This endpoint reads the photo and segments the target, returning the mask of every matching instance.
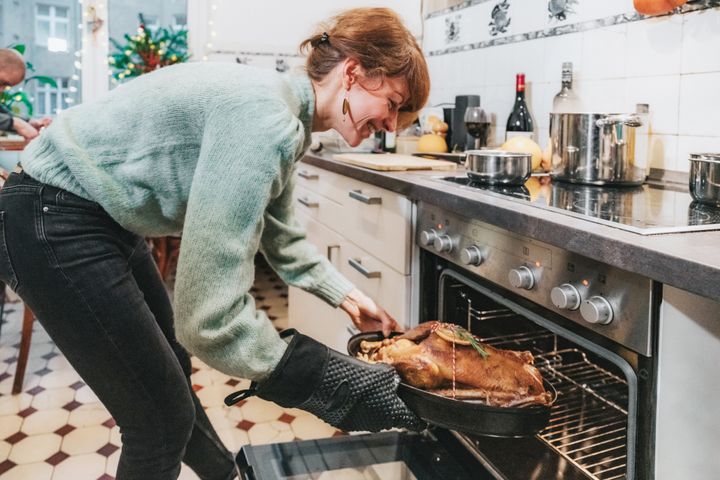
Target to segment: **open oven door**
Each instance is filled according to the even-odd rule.
[[[429,433],[418,434],[394,431],[374,434],[351,435],[322,439],[243,447],[236,457],[242,480],[433,480],[437,479],[454,480],[479,480],[492,478],[475,459],[451,444],[445,444]]]

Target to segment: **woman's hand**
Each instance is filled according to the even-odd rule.
[[[27,140],[31,140],[38,136],[38,132],[32,125],[17,117],[13,117],[13,130],[18,134],[22,136]]]
[[[353,289],[347,296],[340,306],[350,317],[354,325],[361,331],[373,331],[382,330],[384,336],[388,337],[391,332],[398,329],[398,324],[385,310],[380,307],[370,298],[357,289]]]

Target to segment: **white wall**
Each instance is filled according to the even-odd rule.
[[[222,60],[234,61],[238,58],[251,65],[274,68],[277,60],[282,59],[291,66],[305,63],[298,53],[298,44],[313,33],[318,23],[343,10],[356,7],[382,6],[391,8],[400,14],[408,27],[416,36],[421,37],[422,23],[420,0],[318,0],[311,2],[301,2],[290,0],[275,0],[263,2],[250,2],[242,0],[189,0],[189,17],[190,45],[195,59]]]
[[[695,7],[686,7],[686,13],[646,19],[633,11],[632,0],[578,0],[564,21],[549,18],[547,0],[507,0],[511,21],[506,32],[492,36],[489,27],[492,10],[501,0],[470,0],[454,8],[425,16],[423,45],[431,69],[432,89],[430,103],[453,102],[456,94],[480,94],[482,106],[495,117],[494,141],[501,144],[507,117],[513,105],[515,73],[523,72],[527,75],[529,105],[538,129],[538,138],[543,147],[547,140],[552,99],[559,89],[562,61],[572,61],[574,65],[575,87],[589,111],[634,111],[637,103],[650,103],[651,116],[649,152],[651,167],[682,171],[688,171],[688,153],[700,151],[720,151],[720,8],[692,11]],[[453,21],[459,33],[454,40],[448,38],[448,24]]]

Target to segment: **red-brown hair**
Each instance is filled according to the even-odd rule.
[[[401,107],[398,117],[398,130],[409,126],[417,116],[417,112],[424,106],[428,99],[430,86],[428,67],[422,52],[415,38],[395,12],[386,8],[358,8],[342,12],[321,25],[315,34],[300,44],[300,51],[308,54],[306,65],[308,76],[315,81],[320,81],[341,62],[348,58],[357,60],[369,78],[402,77],[407,81],[409,96]]]

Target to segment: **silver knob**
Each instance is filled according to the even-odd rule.
[[[421,243],[425,246],[429,246],[433,245],[435,239],[438,235],[434,229],[428,229],[430,230],[425,230],[421,232],[420,237]]]
[[[461,262],[466,265],[479,265],[483,262],[483,258],[480,249],[476,246],[469,246],[471,247],[464,248],[461,252]]]
[[[452,251],[453,247],[453,243],[451,237],[448,235],[442,235],[435,238],[434,243],[434,249],[438,252],[446,252],[448,253]]]
[[[534,276],[531,270],[527,266],[523,266],[518,268],[510,270],[508,277],[510,283],[513,287],[518,288],[522,288],[528,290],[532,289],[535,284]]]
[[[581,301],[581,297],[576,287],[568,283],[566,283],[552,289],[550,294],[552,303],[559,309],[576,310],[580,307]]]
[[[613,309],[609,302],[604,298],[600,296],[593,296],[583,302],[580,308],[580,312],[583,319],[590,323],[599,324],[609,324],[613,319]]]

